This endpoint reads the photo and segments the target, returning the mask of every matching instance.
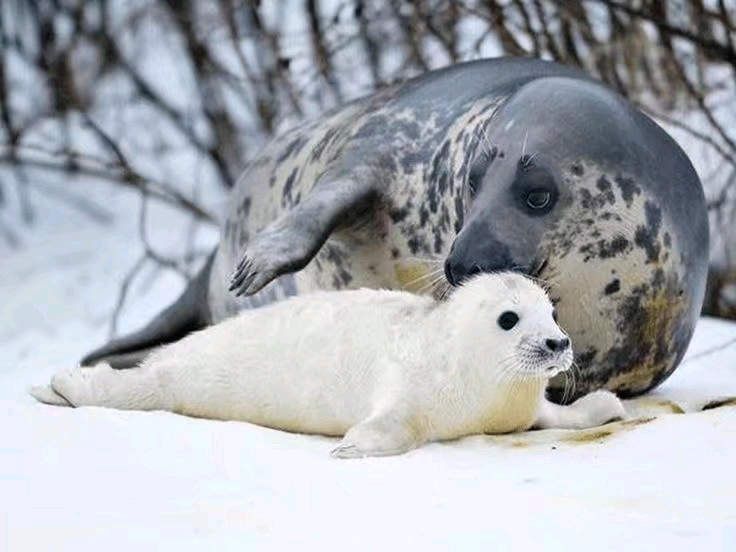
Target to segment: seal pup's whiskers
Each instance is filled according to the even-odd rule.
[[[441,284],[445,281],[444,271],[440,270],[433,280],[418,289],[418,292],[423,294],[429,291],[436,291]]]
[[[443,275],[444,273],[442,269],[436,269],[436,270],[429,272],[414,279],[403,283],[403,286],[406,288],[413,286],[415,284],[429,280],[434,280],[439,275]]]

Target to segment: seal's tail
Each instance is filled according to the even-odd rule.
[[[114,340],[86,355],[79,363],[83,366],[91,366],[103,361],[108,363],[114,368],[130,368],[138,365],[156,347],[175,341],[196,330],[204,328],[210,323],[209,309],[207,307],[207,299],[211,269],[215,253],[212,253],[197,276],[189,284],[177,301],[157,316],[141,330]]]

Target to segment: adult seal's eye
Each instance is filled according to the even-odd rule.
[[[504,311],[499,317],[497,321],[500,328],[506,331],[511,330],[517,324],[519,320],[519,316],[515,313],[511,311]]]
[[[541,190],[533,190],[527,194],[526,199],[526,203],[529,208],[535,210],[540,210],[544,209],[549,206],[551,199],[551,193],[547,191]]]

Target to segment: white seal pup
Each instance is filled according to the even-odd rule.
[[[249,311],[156,350],[137,368],[118,371],[105,364],[62,371],[53,376],[50,387],[33,388],[31,392],[39,401],[78,406],[96,405],[123,409],[170,411],[197,417],[245,421],[282,430],[345,437],[332,454],[338,458],[401,454],[428,441],[453,439],[472,434],[522,431],[531,428],[586,428],[624,417],[623,404],[609,391],[596,391],[565,407],[545,399],[547,380],[571,367],[573,356],[569,338],[556,323],[554,308],[545,291],[524,275],[506,273],[478,275],[468,280],[445,301],[398,291],[359,290],[308,294]]]

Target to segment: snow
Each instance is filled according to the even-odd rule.
[[[642,549],[728,549],[736,544],[736,408],[725,406],[698,413],[700,406],[715,398],[736,397],[736,343],[708,354],[708,350],[736,339],[736,324],[708,319],[701,320],[687,359],[671,379],[650,396],[626,404],[634,421],[585,432],[548,431],[497,437],[477,436],[450,443],[430,444],[401,457],[344,461],[329,458],[335,439],[290,434],[241,423],[192,419],[168,413],[122,412],[99,408],[65,409],[36,404],[26,391],[31,384],[44,384],[55,370],[73,365],[84,353],[105,340],[120,281],[140,254],[135,209],[121,209],[111,225],[57,213],[57,217],[39,216],[39,226],[23,235],[24,248],[3,251],[0,287],[0,551],[173,550],[238,550],[319,547],[323,549],[453,549],[586,550],[592,547]],[[132,330],[174,298],[184,285],[180,277],[166,271],[133,286],[121,330]],[[164,212],[149,219],[149,231],[163,249],[178,236]],[[115,201],[135,206],[135,197],[116,192]],[[111,189],[101,189],[99,198],[111,198]],[[689,413],[674,415],[675,403]]]

